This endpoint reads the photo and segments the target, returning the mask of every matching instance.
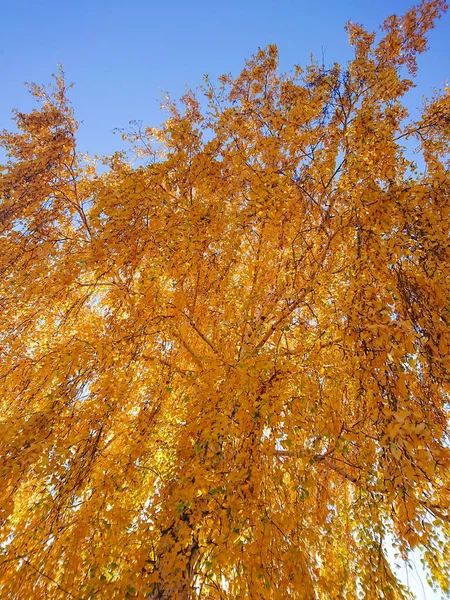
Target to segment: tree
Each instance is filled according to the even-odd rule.
[[[314,63],[285,76],[278,73],[276,47],[258,51],[238,77],[224,76],[216,87],[206,79],[202,103],[189,91],[180,106],[169,102],[170,117],[161,128],[128,132],[143,159],[134,166],[123,153],[112,155],[101,172],[75,149],[76,125],[62,74],[56,75],[54,88],[31,87],[41,106],[29,114],[15,112],[17,131],[0,135],[8,158],[0,179],[1,267],[1,488],[0,597],[7,599],[57,598],[264,599],[407,598],[409,593],[395,579],[384,551],[389,537],[405,557],[411,548],[421,548],[432,581],[448,590],[450,566],[449,386],[450,302],[449,90],[433,95],[415,122],[402,104],[429,30],[446,7],[441,0],[425,0],[402,17],[390,16],[378,37],[353,23],[347,26],[355,57],[345,68]],[[415,139],[425,166],[419,170],[403,146]]]

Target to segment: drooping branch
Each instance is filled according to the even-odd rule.
[[[347,472],[342,468],[335,464],[327,457],[319,455],[315,457],[315,462],[320,463],[334,471],[349,481],[355,484],[359,485],[361,484],[360,480]],[[274,453],[275,456],[286,457],[294,457],[298,458],[299,454],[295,452],[287,450],[275,450]]]

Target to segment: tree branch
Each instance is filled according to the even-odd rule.
[[[356,485],[361,485],[361,481],[340,467],[336,465],[329,459],[324,456],[316,456],[316,462],[321,462],[325,466],[329,468]],[[284,456],[291,457],[299,457],[298,453],[292,451],[286,450],[274,450],[274,455],[282,457]]]

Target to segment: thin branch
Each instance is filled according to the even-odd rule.
[[[44,572],[35,567],[34,565],[30,563],[28,559],[24,556],[17,554],[16,556],[31,568],[37,573],[50,581],[60,590],[70,597],[75,598],[75,596],[70,592],[57,583],[57,581],[50,576],[48,575]]]
[[[357,485],[361,485],[361,481],[340,467],[336,465],[329,459],[324,456],[316,456],[316,462],[320,462],[325,466],[331,469],[349,481]],[[277,456],[295,457],[299,457],[298,453],[292,451],[286,450],[274,450],[274,455]]]
[[[428,505],[425,501],[419,500],[420,503],[423,507],[437,518],[442,520],[448,523],[450,523],[450,517],[445,515],[432,505]]]
[[[191,317],[184,312],[182,310],[181,313],[188,321],[190,325],[203,341],[212,349],[214,353],[218,355],[219,353],[205,334],[204,335],[200,329],[199,331],[199,329]]]

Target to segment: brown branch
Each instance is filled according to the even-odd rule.
[[[203,369],[203,362],[196,353],[192,350],[188,344],[181,335],[182,334],[179,334],[179,338],[182,344],[186,350],[190,353],[196,363],[197,362]]]
[[[65,589],[59,584],[58,584],[56,580],[51,577],[44,572],[35,567],[34,565],[30,563],[28,559],[24,556],[17,554],[17,558],[21,560],[41,576],[45,577],[47,579],[55,585],[56,587],[67,595],[73,598],[75,597],[72,593]]]
[[[215,354],[219,354],[219,353],[210,341],[205,334],[202,333],[196,325],[195,323],[190,316],[185,313],[186,312],[181,311],[181,313],[188,321],[191,326],[194,330],[208,346],[212,349]]]
[[[445,522],[450,523],[450,517],[445,515],[444,514],[440,512],[440,510],[436,508],[432,505],[428,505],[425,501],[419,500],[420,504],[427,510],[437,518],[438,518]]]
[[[311,288],[306,288],[301,295],[288,309],[283,311],[278,319],[271,326],[261,339],[255,346],[255,350],[259,350],[268,340],[286,318],[291,315],[294,310],[296,310],[307,295],[311,290]]]
[[[394,138],[393,139],[394,142],[408,136],[419,133],[424,129],[430,128],[431,127],[437,124],[438,120],[437,122],[425,123],[423,124],[408,130]]]
[[[336,465],[329,459],[324,456],[318,456],[315,457],[316,462],[321,462],[325,466],[329,468],[356,485],[361,485],[361,481],[340,467]],[[286,450],[274,450],[274,455],[276,456],[299,457],[298,453],[292,451]]]
[[[317,460],[321,462],[327,467],[333,470],[351,482],[355,484],[359,485],[361,484],[360,480],[345,471],[345,470],[331,462],[329,459],[318,457]]]
[[[320,462],[325,466],[331,469],[349,481],[356,485],[361,485],[361,481],[337,465],[336,465],[328,458],[320,455],[316,457],[316,462]],[[423,507],[437,518],[445,522],[450,523],[450,517],[442,513],[439,509],[432,505],[427,504],[425,501],[417,499]],[[287,450],[274,450],[273,454],[276,456],[284,457],[299,457],[299,454],[295,452]]]

